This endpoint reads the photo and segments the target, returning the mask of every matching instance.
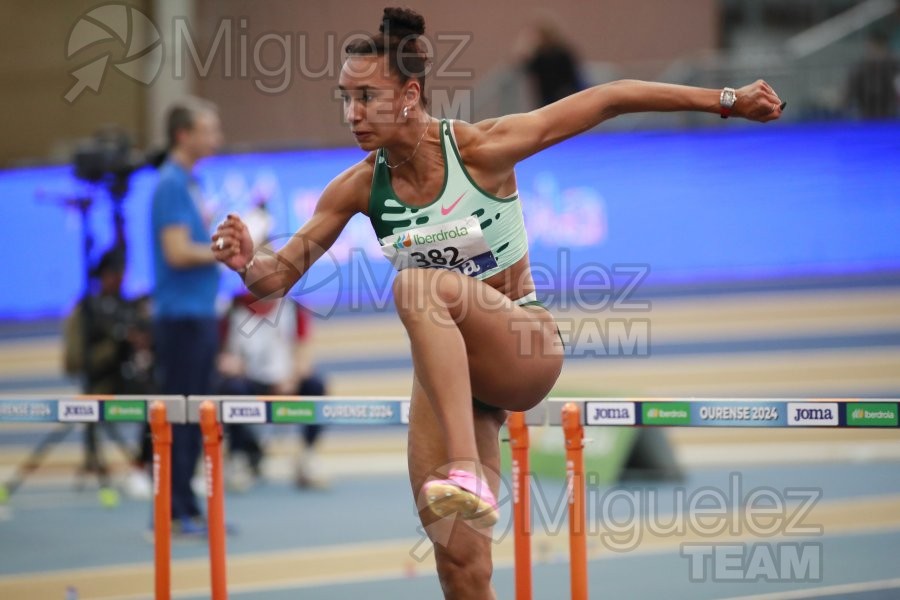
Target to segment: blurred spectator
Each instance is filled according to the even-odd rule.
[[[219,284],[219,271],[209,244],[211,218],[205,214],[199,185],[192,171],[198,161],[215,153],[223,142],[220,123],[214,104],[196,99],[191,99],[173,107],[167,117],[168,156],[160,167],[159,178],[152,201],[151,216],[155,283],[153,299],[155,313],[154,334],[160,390],[162,394],[210,394],[218,345],[218,328],[215,311],[215,301]],[[198,425],[172,425],[172,516],[175,534],[205,534],[207,529],[190,483],[202,449],[202,438]]]
[[[152,359],[149,320],[143,299],[131,300],[124,297],[121,290],[125,267],[123,251],[114,247],[103,254],[90,275],[98,282],[97,293],[89,295],[78,303],[64,322],[64,369],[68,375],[82,377],[82,389],[84,393],[102,395],[125,394],[146,394],[152,392]],[[138,451],[132,452],[120,435],[114,424],[103,423],[106,433],[132,461],[133,468],[124,483],[126,493],[137,498],[149,498],[151,487],[143,449],[150,442],[145,438],[147,431],[142,431]],[[86,424],[84,432],[85,462],[82,471],[96,473],[105,488],[108,484],[108,468],[103,458],[98,436],[100,424]]]
[[[235,298],[225,321],[225,344],[217,364],[222,378],[219,392],[228,395],[293,395],[316,396],[326,395],[325,383],[314,373],[309,348],[309,317],[293,300],[281,298],[260,300],[248,292]],[[250,483],[243,472],[248,468],[253,479],[259,476],[263,451],[255,431],[248,425],[229,425],[229,478],[232,489],[246,488]],[[324,488],[327,482],[317,460],[316,445],[322,431],[321,425],[302,425],[301,430],[302,451],[295,472],[295,484],[301,488]]]
[[[222,323],[223,350],[218,359],[218,369],[220,380],[218,392],[225,395],[291,395],[326,396],[324,381],[314,373],[309,348],[309,318],[294,301],[282,299],[260,300],[248,292],[235,297]],[[239,491],[248,488],[260,475],[264,451],[254,428],[248,425],[232,424],[227,427],[229,456],[225,480],[231,489]],[[325,488],[327,483],[316,457],[316,445],[322,431],[320,425],[302,425],[301,430],[301,452],[295,473],[295,484],[301,488]],[[252,207],[243,217],[255,247],[260,248],[269,243],[274,220],[268,210],[266,195],[254,199]]]
[[[869,40],[866,55],[851,71],[847,81],[846,102],[848,108],[866,119],[892,118],[898,116],[898,100],[900,92],[900,61],[892,54],[887,36],[881,33],[874,33]]]
[[[567,42],[555,20],[549,15],[536,19],[521,31],[513,49],[514,55],[531,79],[537,101],[540,106],[544,106],[585,88],[580,73],[580,68],[575,54]]]

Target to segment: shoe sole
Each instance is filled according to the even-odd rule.
[[[477,528],[485,528],[493,526],[498,521],[499,515],[496,509],[473,493],[451,484],[440,482],[435,482],[427,486],[425,490],[427,505],[437,516],[442,517],[457,515],[461,518],[470,522]]]

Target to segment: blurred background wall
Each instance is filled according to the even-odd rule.
[[[380,19],[380,5],[364,0],[296,2],[269,2],[265,11],[253,11],[251,1],[229,0],[225,2],[199,2],[196,7],[206,46],[225,15],[248,15],[247,38],[259,40],[265,32],[295,32],[293,46],[295,65],[293,78],[285,91],[263,96],[253,83],[214,76],[198,81],[198,90],[202,95],[219,98],[224,120],[234,124],[228,131],[236,144],[270,144],[349,145],[335,94],[342,44],[350,32],[376,32]],[[717,5],[715,0],[697,0],[682,4],[656,0],[638,3],[616,0],[588,5],[576,0],[553,2],[552,15],[583,58],[588,61],[624,61],[659,60],[672,56],[699,56],[715,48],[717,41]],[[524,24],[546,11],[546,3],[538,0],[499,0],[485,3],[472,0],[448,3],[429,3],[422,7],[428,34],[434,38],[435,68],[427,85],[430,90],[472,90],[472,102],[464,100],[460,117],[471,119],[478,101],[487,102],[492,91],[489,83],[512,59],[512,46]],[[264,63],[276,65],[283,52],[272,43],[263,54]],[[285,79],[280,75],[268,78],[268,87],[280,87]],[[673,28],[671,24],[679,20],[690,24],[689,29]],[[312,74],[327,70],[326,76],[301,76],[302,71]],[[251,114],[253,119],[239,118]]]
[[[67,2],[12,0],[0,6],[0,100],[14,110],[4,111],[0,165],[66,160],[75,141],[112,122],[131,132],[139,148],[161,140],[160,116],[165,104],[187,92],[217,99],[232,148],[284,145],[349,145],[334,93],[344,44],[351,33],[377,31],[382,6],[361,0],[295,2],[280,0],[262,3],[236,0],[134,0],[126,3],[147,16],[160,35],[165,65],[150,86],[110,70],[103,76],[99,94],[89,89],[70,104],[64,97],[75,82],[71,72],[108,52],[111,64],[128,62],[133,46],[127,23],[140,27],[129,10],[121,33],[115,31],[119,16],[111,12],[88,16],[92,10],[110,3],[87,0]],[[718,32],[717,0],[696,0],[680,5],[662,0],[635,3],[613,0],[588,7],[574,0],[554,2],[553,15],[585,61],[665,61],[671,56],[699,56],[716,48]],[[511,59],[511,45],[526,22],[541,13],[544,2],[504,0],[488,3],[467,0],[450,4],[432,3],[423,11],[435,45],[437,70],[429,83],[433,89],[474,88]],[[70,47],[70,38],[82,34],[95,41],[80,50]],[[83,21],[98,25],[108,37],[74,28]],[[671,27],[678,19],[690,25],[684,28]]]
[[[0,166],[67,161],[77,140],[112,122],[130,133],[139,149],[160,143],[160,118],[169,102],[189,92],[216,99],[220,105],[231,149],[349,145],[334,96],[342,46],[351,34],[376,30],[382,6],[360,0],[294,2],[290,1],[134,0],[113,3],[85,0],[65,2],[9,0],[0,9],[0,101],[7,108],[1,117]],[[436,93],[436,111],[471,120],[530,108],[532,104],[521,72],[513,63],[514,47],[523,27],[541,17],[553,21],[580,59],[587,84],[631,76],[717,87],[766,77],[793,102],[786,119],[834,118],[845,115],[845,84],[851,68],[867,51],[866,39],[875,29],[882,32],[895,52],[900,44],[895,0],[693,0],[686,2],[609,0],[589,4],[560,0],[549,7],[536,0],[461,1],[453,3],[430,3],[423,9],[435,49],[435,68],[428,85]],[[622,128],[696,125],[705,121],[694,116],[625,118],[612,126]],[[65,98],[78,85],[87,88],[70,102]],[[125,70],[143,70],[142,77],[124,76]],[[106,55],[109,65],[94,63]]]
[[[98,95],[87,90],[82,102],[67,103],[63,98],[75,80],[69,73],[80,66],[78,60],[67,59],[67,41],[70,33],[83,14],[101,3],[82,0],[67,2],[13,0],[0,4],[0,105],[3,109],[0,113],[0,166],[68,161],[75,140],[92,135],[101,125],[116,123],[143,141],[147,87],[124,76],[104,77],[103,93]],[[119,57],[125,53],[119,40],[100,41],[83,54],[95,58],[107,52]],[[147,2],[131,3],[143,11],[147,8]]]

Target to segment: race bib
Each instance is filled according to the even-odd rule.
[[[380,239],[383,253],[399,271],[408,268],[440,268],[456,270],[467,276],[477,276],[497,266],[497,262],[485,239],[477,218],[470,215],[467,219],[414,229]]]

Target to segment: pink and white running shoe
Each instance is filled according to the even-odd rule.
[[[453,468],[446,479],[429,480],[423,487],[427,505],[439,517],[451,516],[455,513],[463,519],[471,521],[474,527],[481,528],[490,527],[498,521],[499,515],[496,499],[486,481],[469,472]]]

